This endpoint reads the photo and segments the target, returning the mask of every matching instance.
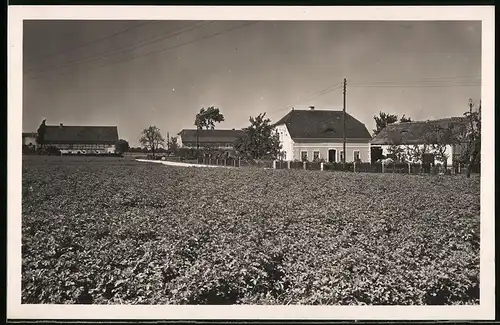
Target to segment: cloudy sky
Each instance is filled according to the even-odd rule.
[[[293,107],[305,108],[312,104],[318,109],[342,109],[341,81],[347,77],[347,111],[366,125],[370,131],[374,128],[373,116],[380,111],[409,116],[415,121],[461,115],[467,107],[468,99],[480,100],[481,60],[481,22],[438,22],[272,21],[25,21],[23,47],[23,132],[35,131],[42,119],[47,118],[47,124],[86,125],[118,125],[119,135],[136,147],[141,130],[150,125],[157,125],[165,136],[168,131],[172,136],[184,128],[193,128],[194,116],[201,107],[215,106],[220,108],[226,119],[218,128],[239,128],[247,126],[249,117],[264,112],[275,122]]]

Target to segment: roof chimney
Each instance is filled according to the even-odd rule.
[[[310,111],[311,110],[314,110],[315,106],[309,106]]]
[[[294,107],[292,107],[291,109],[293,112],[294,108]]]
[[[63,127],[63,123],[60,123],[60,127]]]

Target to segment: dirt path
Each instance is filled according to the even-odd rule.
[[[166,165],[174,166],[189,167],[211,167],[230,168],[235,168],[237,167],[229,166],[209,165],[199,164],[195,164],[179,162],[166,161],[158,160],[137,159],[136,159],[134,160],[142,162],[158,163]]]

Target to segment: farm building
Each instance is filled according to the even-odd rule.
[[[458,142],[458,135],[463,134],[467,129],[467,119],[463,117],[453,117],[441,119],[424,121],[419,121],[390,124],[382,130],[372,139],[371,143],[372,147],[377,147],[381,148],[384,155],[391,154],[390,147],[398,146],[402,148],[418,148],[419,151],[433,154],[432,145],[441,145],[446,156],[446,164],[451,166],[454,159],[462,152],[464,145]],[[425,146],[428,150],[423,150]]]
[[[313,106],[306,110],[293,109],[276,123],[274,125],[279,134],[283,154],[285,160],[306,160],[311,161],[319,159],[323,159],[329,162],[341,162],[343,158],[343,112],[331,110],[315,110]],[[371,136],[364,124],[350,115],[346,113],[346,161],[351,162],[357,160],[368,162],[370,161],[370,144]]]
[[[118,132],[116,126],[66,126],[62,124],[58,126],[51,126],[47,125],[44,138],[44,143],[46,146],[55,147],[61,150],[89,150],[103,152],[114,152],[114,146],[118,139]]]
[[[36,144],[36,138],[37,134],[32,132],[23,132],[22,135],[23,145],[28,146],[35,146]]]
[[[208,147],[212,148],[225,149],[233,149],[236,139],[244,135],[244,131],[232,129],[233,130],[199,130],[197,133],[197,129],[184,129],[178,133],[178,142],[180,147],[187,148],[197,148],[197,142],[200,148]]]

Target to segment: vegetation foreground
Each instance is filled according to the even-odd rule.
[[[479,304],[479,244],[480,194],[479,176],[421,176],[392,174],[330,173],[295,170],[235,169],[171,167],[116,158],[32,157],[23,161],[22,197],[22,303],[170,304]]]

